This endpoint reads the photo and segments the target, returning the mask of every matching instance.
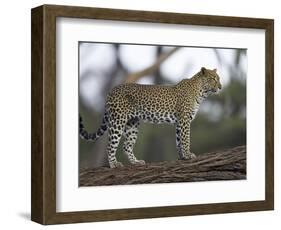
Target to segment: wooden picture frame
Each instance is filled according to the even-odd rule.
[[[273,210],[274,206],[274,21],[270,19],[247,18],[203,15],[121,10],[83,7],[45,5],[32,9],[32,125],[32,185],[31,190],[32,194],[31,219],[36,222],[43,224],[55,224],[98,221],[164,217],[237,212],[267,210]],[[265,141],[266,145],[265,152],[265,200],[259,201],[234,202],[226,203],[204,204],[139,208],[119,209],[92,211],[56,212],[56,21],[56,17],[65,17],[91,19],[116,20],[135,22],[141,22],[194,25],[261,29],[265,30],[265,62],[266,111],[265,118],[266,130]]]

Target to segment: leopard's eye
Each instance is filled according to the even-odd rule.
[[[210,78],[209,81],[209,83],[216,83],[217,82],[214,78]]]

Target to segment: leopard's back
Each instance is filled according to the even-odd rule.
[[[176,115],[177,93],[176,88],[173,86],[146,85],[134,84],[125,84],[114,88],[108,98],[107,103],[109,105],[118,104],[116,105],[122,106],[126,105],[126,108],[122,107],[122,111],[128,113],[128,117],[137,117],[142,120],[146,122],[159,123],[172,123],[176,122]]]

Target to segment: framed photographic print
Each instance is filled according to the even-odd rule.
[[[270,19],[247,18],[94,8],[50,5],[43,5],[32,10],[32,202],[31,219],[42,224],[52,224],[175,216],[267,210],[274,209],[274,44],[274,21]]]

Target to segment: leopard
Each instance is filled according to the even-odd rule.
[[[133,149],[137,139],[139,127],[141,122],[145,122],[159,124],[164,123],[173,124],[175,128],[176,149],[180,160],[186,160],[196,158],[196,155],[190,151],[191,123],[194,119],[201,103],[211,94],[217,94],[222,88],[219,76],[216,69],[209,69],[202,67],[199,71],[190,78],[185,78],[176,84],[170,85],[148,85],[133,83],[127,83],[121,84],[115,87],[108,93],[105,105],[105,110],[100,127],[96,132],[90,133],[85,129],[81,115],[79,115],[79,129],[80,137],[87,141],[95,141],[107,131],[108,133],[107,156],[110,169],[124,166],[121,162],[117,161],[116,152],[121,138],[124,137],[123,151],[127,157],[130,164],[137,165],[144,165],[146,161],[137,159],[133,151]]]

